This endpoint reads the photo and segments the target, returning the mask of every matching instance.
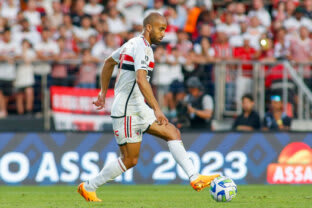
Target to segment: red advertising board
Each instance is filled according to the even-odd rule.
[[[312,184],[312,150],[308,145],[303,142],[294,142],[287,145],[281,152],[278,159],[278,163],[273,163],[268,165],[267,172],[267,182],[271,184]]]
[[[114,97],[114,93],[113,89],[109,89],[106,95],[105,106],[104,110],[98,111],[97,112],[96,107],[91,103],[96,100],[100,89],[89,89],[66,87],[53,86],[50,88],[51,98],[51,102],[52,110],[56,128],[56,130],[100,130],[102,125],[105,123],[111,123],[110,114],[112,104]]]

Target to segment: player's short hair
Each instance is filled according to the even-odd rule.
[[[143,27],[146,27],[146,25],[150,24],[154,24],[152,23],[157,19],[161,17],[162,19],[163,17],[160,13],[156,12],[153,12],[151,13],[147,16],[144,18],[143,23]]]

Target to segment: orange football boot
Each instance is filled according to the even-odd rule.
[[[199,192],[200,191],[205,188],[210,186],[210,184],[215,178],[220,176],[220,174],[217,174],[213,175],[207,175],[209,176],[203,175],[199,175],[197,179],[191,182],[190,184],[193,188],[195,190]]]
[[[79,184],[77,192],[83,197],[84,197],[85,200],[89,202],[91,201],[92,202],[99,202],[103,201],[96,196],[96,192],[90,192],[86,191],[84,187],[84,183],[80,183],[82,184]]]

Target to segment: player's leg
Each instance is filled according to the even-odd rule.
[[[141,142],[136,143],[127,143],[121,146],[120,147],[121,157],[111,161],[106,165],[103,168],[97,176],[85,182],[80,184],[78,188],[78,192],[88,201],[102,201],[98,199],[95,192],[97,188],[121,175],[122,173],[136,165],[138,160]]]
[[[199,191],[206,187],[210,186],[211,181],[215,178],[219,176],[219,174],[215,175],[205,176],[201,175],[196,171],[194,166],[191,160],[188,156],[186,151],[183,145],[180,132],[174,125],[170,123],[167,125],[160,125],[154,122],[147,131],[148,133],[163,139],[167,142],[169,149],[177,163],[179,164],[188,176],[190,180],[192,187],[197,191]]]

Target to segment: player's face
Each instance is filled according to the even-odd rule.
[[[150,35],[151,43],[154,44],[159,44],[165,35],[165,31],[167,26],[167,23],[165,19],[163,18],[159,18],[161,19],[156,20],[152,26],[152,31],[151,29]]]

